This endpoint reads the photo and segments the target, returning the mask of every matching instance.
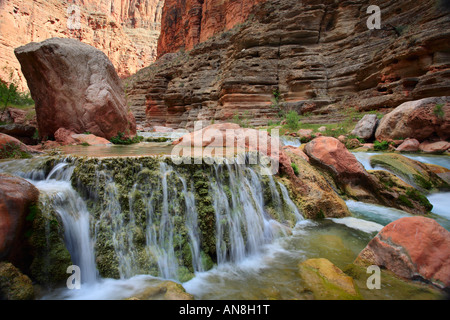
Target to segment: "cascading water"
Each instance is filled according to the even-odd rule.
[[[191,278],[195,273],[210,269],[213,262],[219,264],[241,261],[247,257],[259,253],[264,245],[269,243],[287,228],[282,222],[288,221],[295,222],[302,218],[289,196],[285,187],[270,176],[263,176],[257,169],[245,164],[239,164],[236,159],[223,163],[197,167],[194,175],[191,167],[174,166],[164,160],[151,160],[143,164],[137,161],[107,159],[87,161],[71,158],[54,161],[52,170],[47,174],[38,166],[34,169],[23,172],[16,168],[11,170],[34,183],[41,192],[41,202],[44,208],[52,208],[60,217],[64,226],[65,242],[74,263],[81,268],[83,283],[91,283],[103,277],[127,279],[140,274],[149,274],[163,278],[181,281]],[[114,166],[114,161],[122,161],[119,166]],[[128,167],[127,175],[122,171]],[[271,210],[266,206],[269,200]]]

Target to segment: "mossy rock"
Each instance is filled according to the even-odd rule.
[[[27,231],[28,240],[33,258],[30,268],[31,277],[38,283],[46,286],[53,287],[65,283],[68,277],[67,268],[73,264],[70,254],[66,247],[64,240],[64,228],[62,222],[57,214],[50,208],[43,209],[43,204],[41,203],[33,210],[33,214],[28,217],[32,222],[32,228]]]
[[[292,198],[297,204],[304,214],[305,218],[316,219],[320,219],[328,217],[333,217],[337,218],[351,215],[343,199],[338,195],[336,185],[330,183],[326,177],[304,159],[291,152],[287,151],[288,155],[296,166],[298,170],[298,174],[295,181],[290,181],[287,179],[281,179],[290,192]]]
[[[347,275],[341,270],[328,260],[323,258],[317,259],[309,259],[299,264],[299,273],[304,283],[306,289],[311,291],[316,300],[361,300],[362,297],[352,278]]]
[[[168,281],[150,280],[148,287],[139,293],[127,299],[128,300],[194,300],[194,296],[186,292],[182,285],[178,283],[172,281]]]
[[[407,280],[399,277],[385,269],[380,269],[380,289],[369,289],[367,285],[368,278],[374,273],[368,273],[367,268],[371,265],[360,260],[345,267],[343,270],[348,276],[352,277],[358,288],[360,293],[365,300],[376,300],[389,299],[389,297],[395,296],[399,300],[442,300],[446,298],[445,293],[433,286],[422,282]]]
[[[390,153],[386,154],[375,155],[370,158],[370,162],[373,167],[379,166],[399,176],[413,186],[423,191],[429,192],[435,189],[449,189],[450,185],[431,170],[429,166],[418,161],[416,161],[399,154]]]
[[[30,300],[34,299],[35,294],[32,282],[29,277],[21,273],[15,266],[8,262],[0,262],[0,300]]]
[[[432,211],[433,206],[422,192],[409,185],[392,173],[382,170],[370,170],[369,173],[379,180],[381,186],[394,197],[394,201],[397,205],[397,208],[413,214],[426,214]]]

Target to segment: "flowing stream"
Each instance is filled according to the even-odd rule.
[[[43,165],[49,158],[38,158],[0,162],[0,172],[7,172],[23,177],[35,185],[41,192],[40,200],[43,208],[52,208],[60,217],[64,226],[64,241],[74,264],[81,268],[83,286],[81,290],[56,289],[45,294],[42,299],[121,299],[130,297],[144,289],[156,280],[167,279],[182,283],[185,289],[197,299],[308,299],[308,295],[300,289],[303,281],[298,277],[298,263],[310,258],[325,257],[342,269],[351,262],[384,225],[409,214],[399,210],[347,200],[352,217],[319,221],[306,221],[292,200],[286,187],[271,176],[264,176],[252,166],[229,162],[211,165],[204,181],[194,180],[182,170],[163,161],[151,173],[156,177],[151,183],[149,169],[142,165],[133,167],[134,183],[126,194],[126,201],[122,200],[123,187],[118,177],[105,162],[99,161],[94,168],[96,185],[84,192],[96,196],[91,199],[74,187],[75,168],[78,164],[76,158],[62,158],[56,161],[50,170]],[[212,210],[206,212],[214,217],[212,227],[215,231],[212,250],[215,261],[211,269],[205,254],[208,248],[203,244],[205,209],[196,193],[202,185],[207,185],[203,190]],[[99,246],[104,240],[103,228],[109,227],[107,244],[114,254],[118,272],[118,280],[99,275]],[[445,228],[450,229],[450,192],[429,195],[435,217]],[[193,274],[187,281],[179,275],[187,268],[182,263],[188,255]],[[446,167],[450,165],[448,157],[426,158]],[[400,298],[408,296],[393,289],[385,296],[375,296],[387,300],[393,295]],[[357,157],[369,170],[368,159],[372,154],[358,153]],[[106,199],[102,205],[92,207],[92,203],[99,202]],[[180,236],[187,238],[181,248]],[[272,212],[279,212],[275,220]],[[152,262],[156,267],[151,269]]]

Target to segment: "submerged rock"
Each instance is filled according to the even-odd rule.
[[[372,166],[379,166],[396,174],[415,187],[423,191],[430,191],[434,189],[445,189],[450,187],[448,183],[443,180],[432,171],[427,165],[399,154],[390,153],[388,154],[383,154],[375,155],[370,158],[370,162]]]
[[[347,275],[330,261],[321,257],[320,259],[309,259],[299,265],[299,274],[305,284],[306,289],[312,291],[314,298],[318,300],[361,300],[362,298],[352,278]]]
[[[90,132],[95,135],[109,139],[121,133],[128,135],[136,135],[134,116],[128,111],[124,91],[120,80],[111,62],[104,53],[88,45],[73,39],[52,38],[39,43],[31,43],[16,49],[15,54],[20,63],[32,95],[35,105],[39,134],[41,138],[53,138],[58,128],[64,128],[77,133]]]
[[[193,295],[187,293],[181,284],[170,281],[164,281],[158,284],[151,285],[138,294],[137,294],[127,300],[194,300]]]
[[[442,288],[450,288],[450,233],[446,230],[433,219],[422,217],[406,217],[397,220],[385,226],[358,256],[355,263],[361,265],[377,265],[385,268],[393,272],[398,276],[409,279],[422,279],[429,281]]]

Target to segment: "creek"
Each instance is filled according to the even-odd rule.
[[[289,192],[275,177],[262,175],[256,166],[229,161],[224,163],[193,168],[176,166],[155,155],[168,154],[170,147],[163,143],[146,143],[138,145],[119,147],[74,147],[66,150],[67,155],[56,157],[35,157],[31,159],[0,162],[0,172],[6,172],[25,178],[39,189],[41,206],[45,210],[54,210],[64,225],[64,241],[73,263],[81,268],[82,286],[80,290],[70,290],[64,287],[43,292],[41,299],[122,299],[131,297],[167,279],[183,284],[185,290],[197,299],[310,299],[298,274],[298,264],[310,258],[327,258],[340,268],[352,263],[359,253],[384,225],[410,214],[395,209],[353,201],[346,201],[353,217],[315,221],[305,219],[290,197]],[[432,194],[427,197],[433,205],[433,217],[449,231],[450,225],[450,192]],[[377,292],[360,289],[365,299],[384,299],[427,298],[426,293],[410,293],[400,288],[388,287]],[[409,155],[417,160],[434,163],[450,168],[449,156]],[[368,159],[373,153],[354,153],[367,169],[371,169]]]

